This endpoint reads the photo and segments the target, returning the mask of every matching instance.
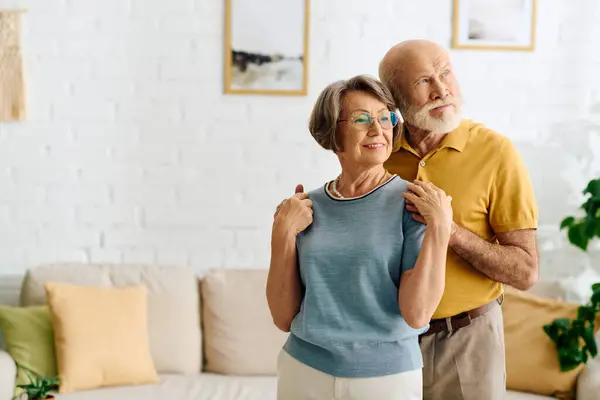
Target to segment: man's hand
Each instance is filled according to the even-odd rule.
[[[413,207],[417,209],[418,215],[413,214],[413,218],[421,223],[438,225],[446,227],[451,230],[453,214],[451,203],[452,198],[446,194],[443,190],[437,187],[431,183],[415,180],[414,183],[409,183],[407,189],[409,190],[403,194],[404,198],[409,201]]]
[[[414,204],[412,201],[405,197],[405,202],[406,210],[412,214],[412,218],[417,221],[423,224],[427,224],[426,220],[425,219],[421,214],[418,209]],[[451,227],[451,237],[453,237],[458,229],[458,225],[453,221],[452,220]]]
[[[279,213],[282,205],[288,199],[285,199],[281,202],[280,202],[276,209],[276,210],[273,217],[275,219]],[[295,189],[295,194],[302,193],[304,192],[304,189],[302,184],[298,184]]]
[[[276,229],[278,233],[297,235],[304,231],[313,221],[312,201],[308,198],[308,194],[301,192],[295,194],[291,197],[283,202],[278,213],[273,225],[274,233]]]

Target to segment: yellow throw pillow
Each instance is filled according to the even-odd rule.
[[[77,391],[109,386],[148,384],[160,382],[150,352],[147,319],[147,289],[143,286],[119,288],[110,288],[76,285],[64,283],[45,283],[45,287],[48,303],[53,319],[57,365],[61,383],[58,393],[71,393]]]
[[[504,331],[505,335],[506,357],[507,389],[527,392],[554,397],[565,400],[571,400],[575,398],[576,379],[584,365],[568,372],[561,372],[555,344],[544,332],[543,326],[558,318],[565,318],[573,319],[577,317],[578,304],[567,303],[537,296],[506,287],[503,307]],[[597,318],[595,326],[596,332],[600,326],[600,318]]]

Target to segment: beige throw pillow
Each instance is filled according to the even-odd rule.
[[[59,263],[41,265],[27,271],[21,290],[21,305],[46,305],[46,293],[43,285],[47,282],[62,282],[80,285],[106,287],[126,287],[144,285],[148,291],[148,327],[150,342],[150,349],[156,369],[159,374],[198,374],[202,368],[202,339],[200,321],[200,295],[198,287],[198,276],[191,268],[170,265],[106,264]]]
[[[143,286],[120,288],[108,288],[89,286],[81,286],[63,283],[46,283],[47,300],[53,318],[57,364],[61,382],[59,392],[66,393],[109,386],[147,384],[160,382],[150,352],[147,317],[147,289]]]
[[[202,280],[203,332],[207,372],[240,375],[277,375],[277,357],[287,337],[286,333],[281,332],[273,323],[266,299],[266,291],[267,270],[216,270],[209,272]]]

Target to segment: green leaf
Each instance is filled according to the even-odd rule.
[[[582,351],[578,349],[572,349],[569,348],[565,349],[558,349],[559,361],[560,366],[562,371],[568,371],[572,370],[582,363],[584,357]]]
[[[553,321],[553,324],[560,329],[565,330],[569,329],[570,325],[570,320],[567,318],[558,318]]]
[[[579,320],[592,322],[594,321],[596,312],[595,307],[587,306],[580,306],[578,309],[578,315],[577,319]],[[582,323],[580,327],[579,324],[575,324],[579,328],[578,331],[580,335],[586,332],[586,328]],[[592,302],[594,301],[592,298]]]
[[[31,384],[21,384],[17,385],[18,388],[25,389],[30,389],[35,387],[35,385],[30,383]]]
[[[598,351],[594,333],[594,324],[592,323],[586,327],[585,333],[582,337],[585,343],[585,345],[591,356],[594,357],[597,355]]]
[[[584,221],[584,232],[586,236],[590,239],[592,239],[596,234],[597,230],[600,225],[600,220],[595,218],[590,215],[588,215],[588,216]]]
[[[575,218],[571,216],[572,217],[567,217],[564,219],[562,221],[560,225],[560,230],[563,230],[564,228],[569,227],[575,222]]]
[[[591,194],[592,196],[593,197],[600,198],[600,177],[599,179],[595,179],[590,181],[587,186],[585,190],[584,189],[583,194]]]
[[[584,222],[579,222],[569,227],[568,234],[569,241],[574,245],[586,252],[589,240],[589,239],[585,233]]]
[[[549,337],[552,341],[556,343],[558,340],[559,335],[559,331],[558,327],[554,324],[548,324],[543,326],[543,328],[545,332]]]
[[[592,284],[591,288],[593,292],[600,291],[600,282],[599,282]]]
[[[594,288],[594,284],[592,287],[593,293],[591,296],[590,301],[592,305],[592,306],[596,311],[600,310],[600,288]]]

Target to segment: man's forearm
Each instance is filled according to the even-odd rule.
[[[274,227],[272,234],[271,251],[271,259],[267,282],[266,293],[268,305],[275,325],[282,331],[289,331],[292,320],[300,310],[303,294],[303,290],[297,263],[297,254],[295,237],[287,234]]]
[[[489,242],[455,223],[455,232],[450,240],[449,247],[474,268],[493,280],[510,285],[518,289],[525,290],[531,287],[537,278],[537,261],[535,255],[530,254],[518,246],[504,245]]]

